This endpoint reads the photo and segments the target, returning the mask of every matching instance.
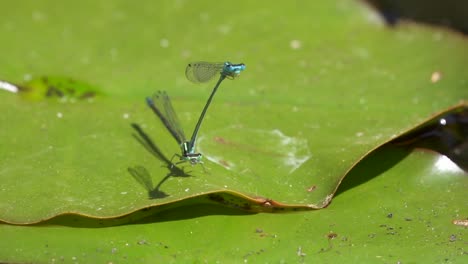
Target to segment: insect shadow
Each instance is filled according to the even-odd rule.
[[[148,195],[149,199],[157,199],[164,198],[170,195],[161,190],[161,187],[165,181],[166,181],[171,177],[191,177],[191,175],[187,173],[183,170],[174,165],[161,151],[157,146],[138,124],[132,123],[131,126],[137,132],[131,135],[148,151],[154,156],[161,161],[165,163],[165,167],[168,167],[169,173],[164,177],[154,186],[152,180],[151,175],[145,167],[139,165],[128,168],[128,171],[135,180],[140,184],[148,191]]]

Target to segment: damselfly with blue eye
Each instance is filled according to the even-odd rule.
[[[147,104],[160,119],[172,135],[180,145],[182,153],[181,155],[176,154],[173,156],[179,156],[180,161],[176,163],[189,162],[193,165],[201,163],[202,155],[195,152],[195,144],[199,129],[204,117],[213,97],[222,81],[226,78],[233,79],[238,76],[246,67],[243,63],[239,64],[233,64],[229,62],[221,63],[196,62],[188,64],[186,71],[186,75],[187,79],[193,82],[198,83],[208,82],[220,73],[220,77],[207,101],[195,127],[194,131],[190,140],[186,140],[185,135],[173,107],[169,97],[165,91],[159,91],[151,98],[147,97]]]

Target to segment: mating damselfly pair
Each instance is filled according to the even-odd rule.
[[[153,96],[146,99],[148,105],[159,118],[174,138],[179,144],[181,148],[181,155],[175,154],[170,161],[177,155],[181,160],[175,164],[178,164],[184,162],[189,162],[193,165],[201,163],[202,155],[201,153],[196,153],[195,148],[196,141],[199,129],[208,108],[212,101],[213,97],[224,78],[233,79],[241,74],[240,73],[247,67],[242,63],[238,64],[233,64],[229,62],[221,63],[197,62],[189,63],[185,72],[187,79],[195,83],[201,83],[210,81],[212,79],[219,73],[220,77],[215,86],[204,107],[193,132],[190,140],[186,139],[185,135],[169,97],[165,91],[159,91]]]

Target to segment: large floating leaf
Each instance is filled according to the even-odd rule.
[[[326,206],[346,172],[371,150],[427,120],[434,114],[448,109],[467,97],[466,71],[468,59],[465,40],[450,33],[415,27],[408,27],[389,32],[368,10],[346,1],[295,6],[252,4],[248,2],[236,2],[235,13],[227,19],[225,15],[233,11],[232,5],[213,5],[208,3],[169,3],[157,7],[151,2],[128,6],[123,3],[97,8],[95,15],[87,14],[89,10],[66,5],[72,13],[56,13],[65,6],[54,5],[46,10],[32,2],[16,8],[2,16],[4,35],[10,36],[9,41],[2,41],[0,48],[9,52],[2,64],[5,79],[16,83],[25,75],[41,75],[47,72],[81,78],[102,87],[106,95],[90,101],[64,102],[49,100],[31,102],[6,92],[0,94],[2,98],[0,121],[6,129],[1,130],[0,169],[1,184],[0,219],[12,223],[33,223],[69,212],[96,217],[116,217],[146,207],[165,204],[209,193],[230,192],[267,206],[286,205],[319,208]],[[171,95],[185,130],[191,131],[210,89],[210,85],[196,86],[184,80],[183,70],[186,62],[199,59],[219,61],[224,59],[246,63],[247,69],[238,80],[224,82],[203,124],[199,140],[199,149],[205,156],[205,168],[186,166],[176,171],[166,161],[181,150],[144,102],[144,97],[164,88]],[[22,21],[24,11],[29,21]],[[155,147],[144,146],[151,142]]]
[[[367,159],[347,176],[343,183],[344,188],[326,209],[301,213],[283,214],[261,214],[247,215],[236,209],[205,204],[203,196],[178,203],[180,207],[158,213],[157,208],[147,211],[152,216],[142,220],[135,213],[124,219],[97,220],[74,216],[62,216],[35,226],[0,225],[0,235],[14,239],[0,240],[0,254],[2,261],[20,263],[77,263],[152,263],[156,262],[179,263],[247,262],[252,263],[280,262],[295,263],[299,262],[342,263],[398,263],[441,262],[462,263],[466,256],[465,248],[466,228],[452,224],[453,220],[466,219],[466,191],[468,184],[466,176],[444,157],[422,152],[410,153],[397,149],[387,148]],[[352,187],[363,180],[369,180],[364,184]]]
[[[35,103],[0,90],[0,218],[6,222],[27,224],[42,221],[32,226],[0,225],[0,252],[0,262],[55,263],[255,262],[350,262],[462,262],[466,254],[463,249],[464,227],[453,225],[453,220],[465,220],[467,177],[444,157],[417,152],[410,155],[400,149],[379,148],[361,162],[362,157],[381,144],[426,122],[434,115],[452,107],[468,97],[466,40],[450,32],[408,25],[391,31],[385,28],[373,12],[353,1],[337,1],[293,3],[238,1],[228,4],[210,1],[119,2],[115,1],[46,2],[28,1],[2,3],[0,22],[2,61],[0,65],[0,79],[19,84],[38,76],[66,76],[98,86],[104,95],[89,100],[44,100]],[[247,63],[247,69],[238,80],[223,83],[201,129],[199,149],[204,155],[206,174],[201,166],[170,169],[166,161],[179,151],[177,145],[144,103],[144,97],[164,88],[171,95],[186,132],[191,132],[211,87],[193,85],[184,79],[183,71],[187,62],[200,60],[221,61],[228,60]],[[246,214],[245,210],[258,211],[327,205],[338,184],[354,163],[360,161],[344,179],[333,202],[324,210],[294,214]]]

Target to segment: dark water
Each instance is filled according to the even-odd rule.
[[[468,172],[468,107],[464,107],[452,113],[443,116],[426,125],[392,141],[391,143],[400,146],[407,146],[413,148],[421,148],[435,151],[448,157],[461,168],[467,172]]]
[[[377,9],[385,20],[389,26],[396,26],[400,20],[411,20],[416,22],[448,27],[468,35],[468,1],[460,0],[447,0],[443,1],[439,0],[365,0],[371,5]]]

